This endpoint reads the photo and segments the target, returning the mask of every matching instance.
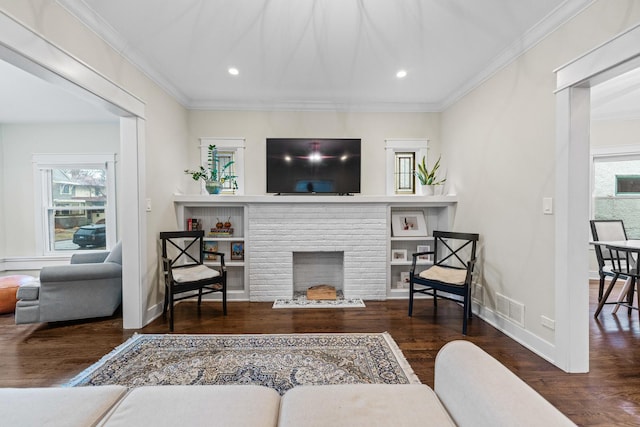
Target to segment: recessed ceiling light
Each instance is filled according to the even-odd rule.
[[[234,75],[234,76],[239,74],[239,70],[236,68],[232,67],[228,69],[229,74]]]
[[[407,71],[405,70],[400,70],[396,73],[396,77],[401,79],[402,78],[406,77],[407,73]]]

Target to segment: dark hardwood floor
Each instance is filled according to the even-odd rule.
[[[606,306],[597,322],[591,317],[590,327],[591,343],[589,374],[566,374],[476,317],[470,322],[467,339],[477,344],[503,363],[577,423],[585,426],[640,425],[640,371],[640,352],[635,348],[640,338],[640,324],[636,310],[630,316],[622,309],[614,316]],[[270,303],[229,302],[229,316],[222,317],[219,303],[205,303],[199,314],[195,303],[183,302],[176,306],[176,333],[221,333],[226,334],[255,333],[356,332],[390,332],[422,382],[433,387],[434,356],[446,342],[461,338],[461,309],[452,303],[442,300],[435,315],[430,301],[416,301],[413,319],[407,316],[407,300],[392,300],[382,302],[366,301],[367,308],[349,309],[272,309]],[[61,385],[135,333],[168,333],[168,324],[160,317],[142,330],[122,330],[121,316],[93,321],[14,326],[13,315],[0,315],[0,387],[28,387]],[[596,285],[591,284],[591,314],[595,308]]]

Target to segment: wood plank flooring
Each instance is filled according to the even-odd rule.
[[[597,321],[591,317],[590,327],[591,343],[589,374],[566,374],[476,317],[470,323],[467,339],[477,344],[503,363],[577,423],[585,426],[640,425],[640,351],[636,350],[640,335],[640,324],[636,310],[629,317],[623,309],[613,316],[608,305]],[[433,363],[437,351],[448,341],[461,339],[461,308],[452,303],[441,301],[436,315],[430,301],[416,301],[413,318],[407,316],[407,300],[391,300],[382,302],[366,301],[367,308],[337,309],[271,309],[271,303],[230,302],[228,316],[222,317],[219,303],[205,303],[199,313],[194,302],[182,302],[176,306],[176,333],[215,333],[228,334],[255,333],[356,332],[389,332],[398,344],[421,381],[433,387]],[[121,316],[85,322],[71,322],[15,326],[12,314],[0,315],[0,387],[27,387],[59,385],[67,381],[135,333],[168,333],[167,322],[160,318],[141,330],[122,330]],[[595,309],[596,286],[591,284],[591,314]]]

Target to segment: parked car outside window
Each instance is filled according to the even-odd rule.
[[[106,225],[102,224],[92,224],[90,225],[82,226],[73,234],[73,243],[83,248],[87,246],[105,246],[106,242]]]

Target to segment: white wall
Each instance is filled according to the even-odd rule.
[[[362,139],[362,181],[361,192],[365,195],[384,195],[386,191],[385,170],[385,138],[429,138],[430,153],[437,157],[440,151],[440,113],[362,113],[320,112],[233,112],[189,111],[189,146],[188,150],[192,168],[199,164],[199,137],[246,137],[245,167],[246,173],[246,195],[263,195],[266,191],[266,149],[265,141],[267,137],[350,137]],[[199,192],[199,185],[185,175],[181,182],[181,191],[186,194]],[[443,158],[443,169],[446,169],[447,161]]]
[[[609,146],[634,145],[640,145],[640,119],[629,119],[627,120],[595,120],[591,122],[591,148],[601,148]]]
[[[43,255],[36,253],[34,207],[34,189],[32,157],[33,153],[119,153],[120,140],[118,122],[112,123],[24,124],[5,124],[0,128],[4,155],[3,157],[1,174],[4,182],[2,202],[5,207],[4,218],[1,228],[6,244],[5,252],[12,257]]]
[[[53,0],[25,0],[17,2],[12,0],[0,0],[0,10],[96,70],[121,87],[145,102],[145,137],[140,153],[146,166],[146,172],[139,178],[146,183],[145,196],[152,201],[152,211],[145,214],[145,218],[123,218],[124,221],[146,221],[146,244],[147,248],[146,265],[141,266],[142,274],[139,285],[144,299],[150,309],[144,317],[148,320],[161,301],[158,292],[158,261],[157,243],[159,230],[175,229],[175,211],[173,207],[173,195],[176,185],[182,178],[182,170],[188,165],[186,145],[187,137],[187,112],[174,98],[159,87],[97,36],[94,32],[89,30]],[[137,185],[126,182],[122,185]],[[138,159],[128,159],[134,163]]]
[[[538,338],[553,344],[554,332],[541,325],[540,315],[554,318],[554,288],[563,284],[554,284],[554,216],[542,214],[542,197],[554,197],[556,171],[554,166],[555,152],[555,78],[553,70],[607,40],[640,20],[640,1],[610,1],[598,1],[444,112],[442,122],[443,157],[456,159],[449,164],[449,182],[456,186],[460,200],[453,228],[460,231],[475,231],[481,234],[482,279],[485,289],[485,304],[489,310],[495,309],[496,291],[525,304],[525,328],[510,326],[520,340],[535,343]]]

